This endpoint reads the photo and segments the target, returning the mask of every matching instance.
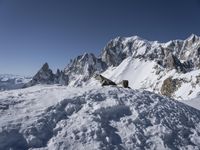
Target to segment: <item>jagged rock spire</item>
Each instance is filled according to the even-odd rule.
[[[54,83],[54,78],[55,76],[52,71],[49,67],[48,63],[45,63],[37,73],[35,74],[30,82],[25,85],[28,86],[32,86],[38,84],[50,84]]]

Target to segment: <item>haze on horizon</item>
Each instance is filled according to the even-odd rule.
[[[6,73],[24,75],[31,75],[35,74],[44,62],[48,62],[54,70],[57,68],[63,69],[71,59],[85,52],[91,52],[97,55],[101,52],[100,51],[106,44],[109,40],[118,36],[132,36],[137,35],[148,40],[157,40],[163,42],[175,39],[185,39],[192,33],[200,35],[200,0],[153,0],[149,1],[145,0],[95,0],[97,1],[91,0],[42,0],[0,0],[0,74]]]

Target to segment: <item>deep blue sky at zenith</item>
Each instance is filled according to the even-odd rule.
[[[200,35],[200,0],[0,0],[0,73],[8,73],[26,75],[33,75],[41,66],[44,62],[48,62],[53,69],[58,68],[62,69],[69,61],[69,59],[86,52],[92,52],[99,55],[101,49],[104,47],[109,40],[118,36],[128,36],[137,35],[149,40],[158,40],[164,42],[173,39],[184,39],[192,33]]]

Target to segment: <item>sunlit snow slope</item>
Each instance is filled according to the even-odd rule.
[[[102,75],[116,82],[117,83],[123,80],[129,80],[130,87],[134,89],[144,89],[150,91],[152,91],[156,93],[161,94],[161,91],[164,80],[168,78],[171,78],[180,82],[180,85],[178,85],[177,89],[175,89],[173,94],[170,96],[172,97],[179,100],[187,100],[195,98],[199,95],[200,88],[199,79],[200,70],[195,70],[184,74],[180,73],[175,70],[170,70],[168,71],[164,69],[155,62],[141,59],[137,59],[129,57],[123,61],[119,66],[115,67],[109,67],[106,71],[102,73]],[[95,83],[95,80],[90,81]]]
[[[0,150],[11,150],[42,149],[56,150],[71,149],[77,150],[111,149],[155,149],[159,150],[164,149],[190,149],[192,150],[200,148],[200,111],[176,101],[146,91],[127,89],[115,87],[98,87],[72,88],[61,86],[37,86],[19,90],[6,91],[0,92]]]

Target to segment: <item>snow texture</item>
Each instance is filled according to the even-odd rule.
[[[116,87],[97,87],[99,86],[80,88],[76,88],[52,85],[39,85],[24,89],[0,92],[0,149],[5,150],[24,150],[28,149],[43,150],[57,150],[72,149],[76,150],[95,149],[107,149],[111,150],[118,149],[150,149],[154,150],[169,149],[178,149],[187,150],[185,149],[198,150],[200,147],[200,111],[175,100],[160,96],[147,91],[127,89]]]

